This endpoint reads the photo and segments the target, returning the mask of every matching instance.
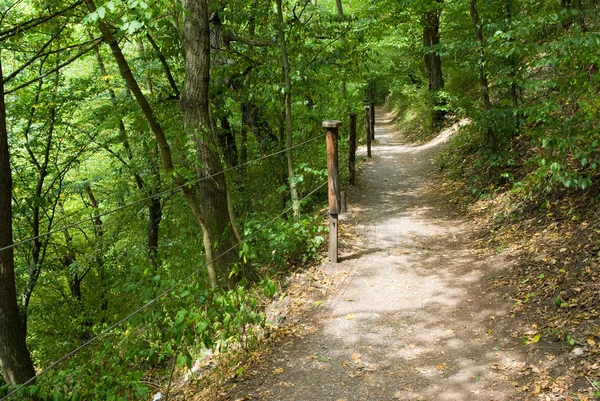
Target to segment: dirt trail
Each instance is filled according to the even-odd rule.
[[[348,190],[349,212],[340,224],[341,229],[351,223],[355,226],[355,236],[343,234],[342,263],[322,267],[330,275],[342,275],[346,277],[318,308],[314,333],[281,343],[249,379],[236,384],[232,394],[234,400],[481,400],[513,400],[524,399],[518,388],[510,384],[511,372],[518,371],[525,357],[519,339],[511,336],[514,320],[509,318],[509,304],[490,285],[490,280],[508,266],[501,256],[480,250],[475,246],[476,236],[447,201],[432,176],[436,168],[432,162],[451,132],[447,132],[428,144],[418,146],[403,143],[401,134],[395,131],[389,115],[379,110],[372,159],[362,164],[359,186]]]

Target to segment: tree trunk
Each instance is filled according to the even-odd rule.
[[[474,28],[475,35],[479,45],[479,75],[481,98],[484,111],[488,116],[491,109],[491,105],[489,91],[489,86],[487,77],[487,73],[485,65],[485,43],[483,33],[477,8],[477,0],[471,0],[470,7],[470,13]],[[489,122],[486,120],[486,135],[488,140],[488,144],[494,152],[497,148],[497,139],[495,134],[491,127],[489,127]]]
[[[425,53],[424,58],[427,71],[430,91],[437,91],[444,88],[444,83],[442,73],[442,68],[441,59],[437,50],[431,50],[432,47],[439,45],[440,41],[439,28],[441,9],[435,9],[424,13],[422,17],[423,33],[423,44],[425,48]],[[436,0],[437,4],[442,2],[440,0]]]
[[[337,9],[338,19],[340,22],[343,21],[344,17],[342,2],[341,0],[336,0],[336,5]]]
[[[187,134],[193,136],[196,141],[198,160],[203,168],[197,170],[198,179],[223,170],[217,149],[217,142],[212,127],[209,107],[210,55],[210,32],[207,0],[183,0],[183,6],[185,11],[184,24],[185,72],[184,89],[182,95],[183,122]],[[228,208],[226,178],[223,174],[198,182],[198,192],[202,206],[202,217],[205,229],[204,242],[206,253],[214,251],[223,255],[215,261],[215,267],[221,275],[221,282],[231,287],[232,283],[229,277],[229,268],[238,261],[236,242]]]
[[[161,267],[161,262],[158,250],[159,248],[159,235],[160,225],[162,221],[162,213],[163,203],[160,196],[153,196],[148,206],[148,214],[149,212],[147,237],[148,255],[151,265],[157,270]],[[147,187],[147,195],[153,195],[161,191],[162,183],[158,162],[159,154],[158,147],[155,142],[152,151],[146,147],[146,152],[151,158],[150,162],[151,182]]]
[[[440,41],[439,29],[441,9],[438,5],[444,0],[436,0],[431,4],[436,8],[431,10],[424,12],[422,16],[423,36],[423,43],[425,50],[424,59],[426,67],[430,92],[435,93],[444,88],[444,82],[442,74],[442,65],[440,56],[437,50],[433,50],[432,47],[439,45]],[[443,119],[445,114],[443,110],[434,110],[442,105],[437,98],[434,102],[433,121],[434,125],[439,124]]]
[[[2,369],[4,378],[7,383],[23,383],[35,376],[35,370],[26,343],[26,334],[19,315],[15,283],[13,248],[0,251],[0,365]],[[0,57],[0,248],[12,245],[12,176],[10,166],[10,160],[8,144],[8,135],[6,123],[6,113],[4,97],[4,84]]]
[[[276,0],[278,20],[278,34],[281,54],[282,68],[282,73],[284,80],[285,131],[286,143],[286,152],[288,168],[288,177],[293,211],[295,218],[299,218],[300,208],[299,199],[296,186],[296,180],[294,174],[294,163],[292,145],[293,147],[292,128],[292,112],[291,89],[291,81],[287,53],[282,6],[282,0]]]
[[[344,19],[344,14],[343,9],[342,0],[336,0],[337,13],[338,17],[338,21],[341,23]],[[343,74],[342,81],[340,85],[340,91],[343,97],[345,98],[346,93],[347,89],[346,78],[345,74]],[[344,35],[343,34],[340,38],[340,43],[343,43],[344,39]],[[309,105],[313,102],[309,101]],[[313,109],[309,107],[311,110]]]

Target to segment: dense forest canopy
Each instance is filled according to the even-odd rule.
[[[457,137],[442,162],[476,199],[504,187],[527,199],[544,200],[549,193],[571,189],[594,191],[597,186],[598,155],[598,18],[600,5],[594,0],[430,0],[396,1],[352,0],[249,1],[31,0],[0,0],[0,361],[4,396],[26,383],[20,394],[58,399],[145,399],[150,389],[143,376],[153,369],[169,372],[172,359],[183,366],[205,351],[237,344],[251,349],[265,320],[259,306],[277,291],[277,277],[292,267],[317,257],[325,234],[319,212],[326,198],[326,167],[322,120],[348,120],[348,113],[358,113],[361,128],[364,102],[387,103],[411,131],[424,137],[461,117],[471,122]],[[76,354],[61,358],[81,346]]]

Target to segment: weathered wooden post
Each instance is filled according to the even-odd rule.
[[[371,136],[371,140],[375,140],[375,104],[376,103],[372,102],[370,104],[370,122]]]
[[[349,181],[350,185],[355,185],[355,170],[356,148],[356,125],[357,113],[350,113],[350,121],[349,144]]]
[[[342,125],[341,121],[330,120],[322,122],[322,126],[327,129],[326,141],[327,145],[328,188],[329,212],[329,250],[328,257],[330,262],[338,263],[338,215],[340,211],[340,207],[339,198],[340,194],[338,160],[338,128]]]
[[[367,148],[367,155],[370,159],[371,157],[371,140],[370,117],[369,106],[365,106],[365,132]]]

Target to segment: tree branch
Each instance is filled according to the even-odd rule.
[[[41,47],[39,51],[24,64],[20,67],[13,71],[9,76],[4,79],[5,84],[14,78],[22,71],[30,65],[39,58],[45,56],[44,51],[60,34],[66,26],[65,23],[58,31],[58,32],[54,35]]]
[[[277,43],[276,39],[274,38],[270,41],[258,41],[244,38],[236,35],[230,31],[226,31],[225,35],[227,40],[242,43],[250,46],[259,47],[266,47],[274,45]]]
[[[171,70],[164,56],[159,47],[150,34],[150,33],[146,32],[146,37],[150,43],[157,55],[164,69],[167,76],[168,81],[177,98],[180,98],[180,91],[176,84],[171,72]]]
[[[40,25],[56,17],[64,14],[74,9],[82,4],[82,0],[79,1],[64,9],[52,14],[47,16],[34,18],[28,21],[26,21],[13,27],[3,31],[0,31],[0,43],[11,37],[30,29]]]
[[[316,61],[317,61],[317,57],[328,47],[337,41],[341,40],[345,35],[352,28],[348,27],[336,38],[332,40],[320,48],[317,52],[313,58],[308,64],[309,65],[310,65]]]
[[[42,75],[28,81],[16,87],[4,92],[4,95],[7,95],[25,87],[42,79],[58,71],[62,68],[70,64],[90,51],[93,50],[94,46],[95,46],[102,41],[99,39],[94,41],[94,45],[80,52],[74,56],[63,63],[58,65],[57,67],[49,71]]]

